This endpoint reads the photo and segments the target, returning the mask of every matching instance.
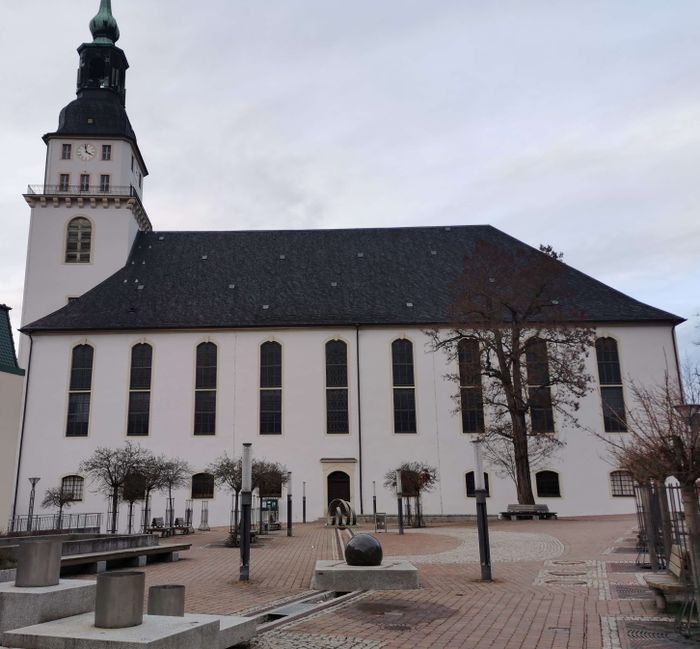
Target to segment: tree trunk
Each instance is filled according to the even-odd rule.
[[[688,547],[691,563],[691,576],[695,594],[697,610],[700,611],[700,512],[698,506],[698,497],[695,484],[689,485],[682,485],[681,490],[685,520],[688,533]]]
[[[117,528],[118,506],[119,496],[118,489],[114,488],[112,495],[112,512],[111,531],[112,535],[117,533]]]
[[[535,503],[531,480],[529,458],[527,429],[524,414],[520,413],[511,413],[511,417],[513,428],[513,436],[514,456],[516,476],[516,484],[518,503],[523,504],[534,505]]]
[[[172,497],[172,485],[168,485],[168,501],[169,515],[168,526],[173,528],[174,523],[173,519],[174,515],[174,505]]]
[[[58,517],[57,528],[60,531],[62,528],[62,516],[63,504],[60,504],[59,507]]]

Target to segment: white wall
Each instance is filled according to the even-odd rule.
[[[17,375],[0,371],[0,531],[4,530],[11,513],[11,505],[14,492],[15,468],[20,419],[22,400],[22,393],[24,377]]]
[[[88,336],[44,335],[35,337],[22,467],[19,512],[27,508],[29,474],[42,475],[42,487],[58,486],[61,477],[76,472],[79,462],[99,446],[118,446],[127,441],[126,430],[130,347],[137,342],[150,342],[154,349],[151,421],[151,435],[146,438],[130,438],[155,451],[188,460],[196,472],[203,471],[209,462],[224,452],[240,455],[242,442],[253,442],[254,456],[284,463],[294,474],[295,519],[301,517],[301,482],[306,480],[308,519],[322,516],[325,504],[325,476],[335,468],[347,468],[352,478],[352,501],[359,512],[359,463],[332,464],[324,460],[359,459],[355,332],[354,328],[332,330],[243,331],[124,333],[95,333]],[[474,500],[466,497],[465,472],[474,469],[469,437],[461,432],[460,416],[452,414],[454,385],[443,378],[449,370],[442,355],[429,352],[426,336],[418,328],[394,329],[376,327],[360,330],[363,499],[365,513],[372,513],[372,480],[377,482],[378,510],[395,512],[395,497],[382,486],[384,473],[403,461],[421,460],[439,467],[440,487],[425,497],[425,513],[474,514]],[[611,497],[605,446],[591,431],[602,432],[602,413],[598,389],[582,400],[579,429],[566,428],[558,420],[556,429],[567,444],[549,468],[560,472],[562,498],[538,499],[563,516],[633,512],[633,499]],[[599,328],[599,335],[611,335],[618,340],[623,374],[645,384],[662,380],[666,364],[675,372],[672,331],[669,326],[612,326]],[[394,435],[391,384],[391,340],[404,335],[414,341],[418,429],[417,435]],[[324,343],[336,336],[348,342],[350,435],[325,434]],[[87,438],[65,438],[69,366],[72,345],[88,342],[95,348],[90,430]],[[258,435],[259,344],[276,339],[283,347],[283,435]],[[195,346],[208,339],[218,345],[217,435],[193,436]],[[491,484],[489,511],[496,513],[515,500],[515,490],[510,480],[498,478],[488,466]],[[231,495],[218,491],[210,507],[210,524],[227,524]],[[72,511],[106,511],[103,497],[90,493],[88,487],[85,500]],[[188,489],[177,494],[176,515],[182,517]],[[588,360],[590,374],[597,377],[594,349]],[[156,497],[153,515],[162,515],[164,500]]]

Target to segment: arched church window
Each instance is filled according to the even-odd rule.
[[[129,395],[127,435],[132,436],[145,436],[149,434],[150,396],[152,364],[152,346],[146,343],[133,345],[131,352],[131,361]]]
[[[549,433],[554,432],[554,424],[551,395],[549,367],[546,342],[540,339],[532,338],[527,342],[526,357],[528,392],[530,404],[530,413],[532,433]]]
[[[460,407],[462,419],[462,429],[464,433],[484,433],[483,397],[481,373],[481,363],[478,340],[461,339],[458,344],[458,357],[460,392]]]
[[[89,263],[91,259],[92,225],[88,219],[83,217],[76,217],[68,223],[67,230],[65,260],[66,263]]]
[[[72,351],[72,358],[69,389],[69,395],[66,432],[67,437],[88,436],[91,393],[91,387],[94,351],[91,345],[84,344],[75,346]]]
[[[192,484],[191,499],[212,499],[214,496],[214,476],[208,473],[200,473],[192,476]]]
[[[209,341],[198,344],[196,351],[195,403],[194,435],[214,435],[216,424],[216,399],[217,377],[217,346]]]
[[[415,385],[413,359],[413,346],[411,341],[406,339],[397,339],[392,342],[392,364],[393,386],[394,416],[394,433],[417,433],[415,395]]]
[[[280,343],[273,341],[262,343],[260,350],[260,434],[281,434],[282,430],[282,352]]]
[[[604,428],[605,432],[627,432],[624,398],[618,349],[616,340],[610,337],[602,337],[597,339],[595,343],[603,412]]]
[[[334,340],[326,343],[325,349],[326,355],[326,397],[327,419],[327,434],[345,434],[349,433],[348,414],[348,391],[347,344],[341,340]]]
[[[84,480],[81,476],[75,475],[71,475],[63,478],[61,482],[61,490],[64,497],[71,501],[82,501],[83,497],[83,492]]]
[[[535,474],[536,481],[537,495],[539,497],[561,497],[559,478],[558,472],[550,471],[541,471]]]

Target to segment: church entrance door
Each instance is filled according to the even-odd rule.
[[[327,505],[330,505],[331,501],[338,499],[342,499],[347,501],[351,501],[350,486],[350,478],[348,474],[342,471],[334,471],[327,476],[327,496],[328,498]]]

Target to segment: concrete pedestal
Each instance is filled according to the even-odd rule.
[[[318,560],[316,564],[310,587],[317,590],[329,590],[339,592],[349,592],[359,590],[404,590],[420,588],[418,572],[415,566],[407,561],[387,561],[378,566],[349,566],[344,561]]]
[[[121,629],[101,629],[94,626],[92,613],[82,615],[15,630],[3,634],[2,641],[5,646],[22,649],[225,649],[238,643],[250,640],[255,634],[256,623],[254,619],[231,616],[187,615],[183,617],[157,616],[144,615],[142,625]]]
[[[94,581],[60,579],[59,585],[31,588],[16,587],[12,582],[0,583],[0,633],[10,630],[42,623],[95,610],[96,586]]]
[[[26,541],[19,546],[15,582],[18,587],[37,587],[54,586],[59,583],[60,577],[62,545],[62,541],[43,540],[41,541]]]

